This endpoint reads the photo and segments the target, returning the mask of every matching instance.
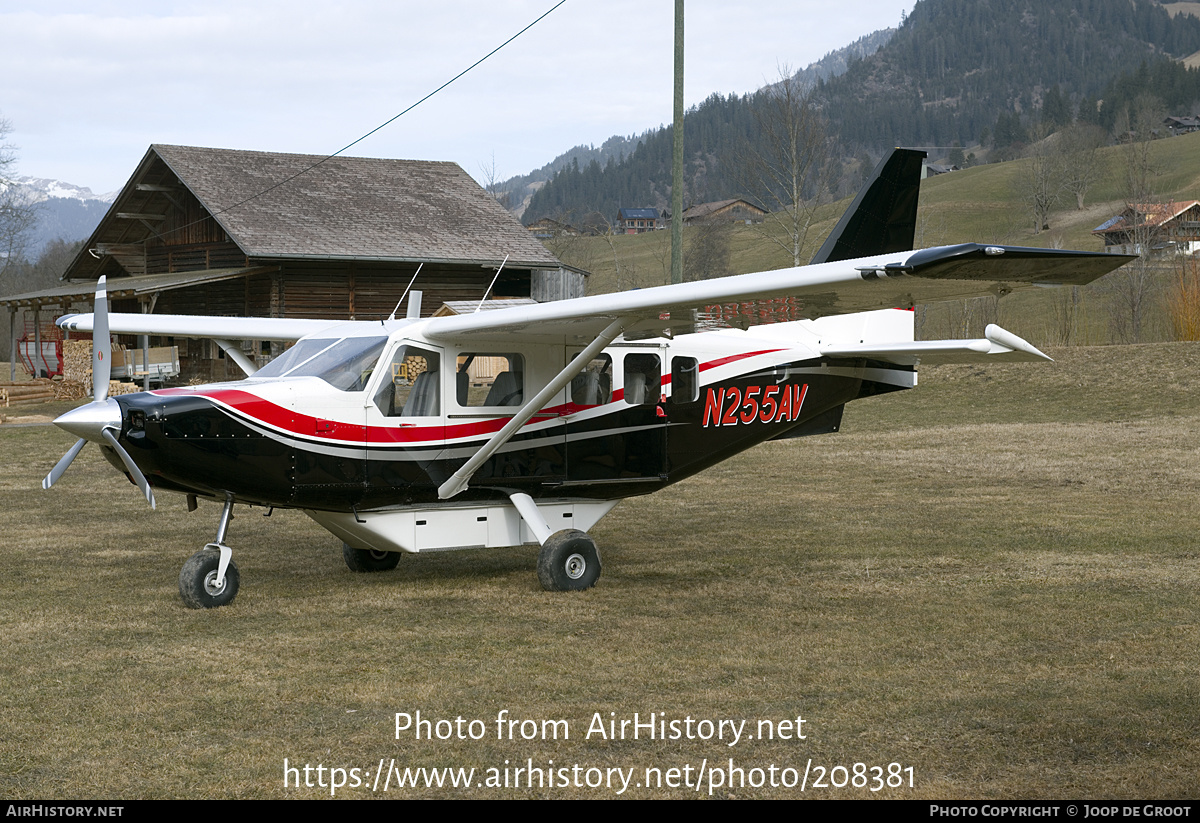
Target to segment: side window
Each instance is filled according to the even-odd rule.
[[[672,388],[671,403],[676,404],[690,403],[697,401],[699,397],[699,374],[698,359],[690,357],[673,357],[672,362],[672,373],[671,384]]]
[[[388,366],[388,373],[375,396],[374,403],[386,417],[436,416],[440,414],[439,369],[440,358],[437,353],[411,346],[400,346],[393,355]]]
[[[659,355],[654,354],[627,354],[624,359],[624,395],[626,402],[635,405],[654,405],[660,400],[661,367]]]
[[[456,368],[456,397],[459,407],[496,407],[521,406],[524,402],[524,358],[521,354],[480,352],[476,353],[463,353],[458,356]]]
[[[611,401],[612,393],[612,373],[613,369],[611,357],[604,353],[591,361],[584,370],[571,381],[571,400],[573,404],[589,406],[602,405]]]

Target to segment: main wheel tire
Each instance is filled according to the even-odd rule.
[[[595,586],[601,572],[600,555],[593,539],[583,531],[565,528],[551,535],[540,550],[537,567],[539,580],[543,588],[548,591],[579,591]]]
[[[179,590],[184,603],[187,607],[195,609],[214,608],[227,605],[234,600],[239,588],[240,578],[236,565],[231,561],[227,568],[222,586],[215,585],[220,559],[219,550],[205,549],[196,553],[187,560],[181,570],[179,578]]]
[[[402,555],[398,552],[387,552],[355,548],[344,542],[343,547],[343,554],[346,564],[351,571],[364,573],[386,571],[394,569],[398,564]]]

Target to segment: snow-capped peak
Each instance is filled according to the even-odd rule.
[[[98,201],[106,203],[111,203],[119,192],[113,192],[97,195],[88,188],[56,180],[26,176],[20,176],[12,179],[11,183],[19,186],[27,192],[33,202],[40,202],[53,198],[72,199],[82,201]],[[7,187],[4,182],[0,182],[0,190]]]

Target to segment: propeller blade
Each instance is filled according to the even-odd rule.
[[[82,438],[73,445],[63,457],[42,481],[42,489],[49,489],[53,484],[59,480],[73,461],[83,447],[88,441]]]
[[[116,452],[153,509],[157,508],[153,492],[145,476],[125,449],[120,445],[110,429],[103,429],[101,434],[108,443]]]
[[[93,329],[93,400],[98,402],[107,399],[111,368],[111,339],[109,333],[106,287],[106,276],[101,276],[98,282],[95,298]]]

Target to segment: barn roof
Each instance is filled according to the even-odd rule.
[[[510,267],[557,268],[561,263],[455,163],[445,162],[290,154],[155,144],[150,149],[87,244],[87,249],[103,244],[137,244],[155,236],[154,216],[172,208],[172,187],[190,192],[248,258],[259,258],[439,262],[496,265],[508,254]]]
[[[1131,232],[1137,225],[1152,228],[1157,228],[1169,222],[1195,206],[1200,206],[1200,201],[1192,200],[1180,202],[1139,204],[1128,204],[1122,213],[1111,218],[1091,231],[1095,234]],[[1138,219],[1135,223],[1135,215]]]

